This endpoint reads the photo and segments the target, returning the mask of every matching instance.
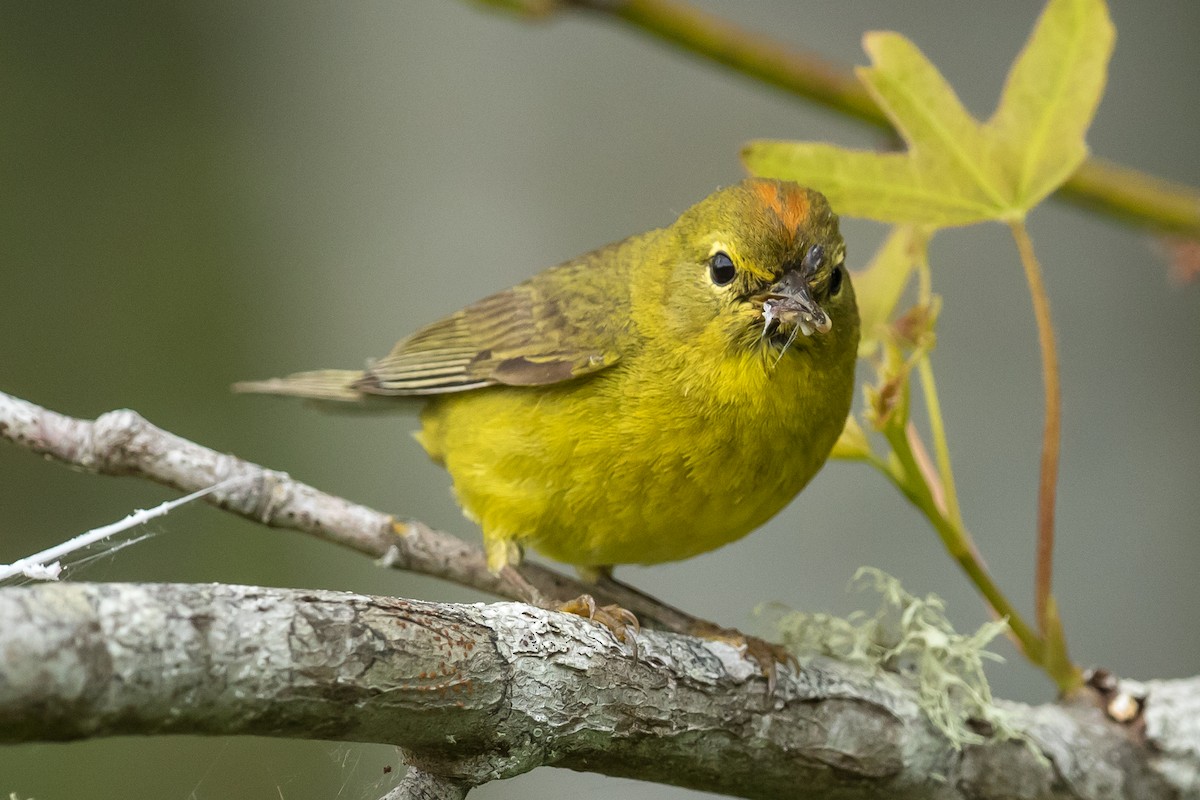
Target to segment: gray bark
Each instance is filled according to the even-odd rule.
[[[383,800],[464,800],[470,787],[463,782],[426,772],[415,767],[410,767],[394,790],[384,797]]]
[[[652,631],[641,634],[637,659],[606,630],[586,620],[512,603],[452,605],[339,593],[215,585],[54,584],[0,590],[0,742],[48,741],[136,733],[249,734],[398,744],[417,770],[401,797],[452,796],[470,786],[549,765],[631,777],[751,798],[1178,798],[1200,797],[1200,679],[1154,682],[1133,687],[1145,697],[1143,713],[1133,725],[1116,724],[1095,704],[1029,706],[1004,704],[1031,744],[998,740],[956,750],[924,719],[914,692],[899,676],[818,659],[796,672],[784,671],[771,698],[756,670],[729,645]]]

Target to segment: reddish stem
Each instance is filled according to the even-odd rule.
[[[1045,414],[1040,469],[1037,528],[1038,532],[1035,589],[1036,611],[1040,632],[1046,636],[1052,584],[1056,493],[1061,437],[1061,397],[1059,365],[1049,302],[1038,261],[1023,220],[1010,223],[1029,286],[1038,330],[1045,394]]]

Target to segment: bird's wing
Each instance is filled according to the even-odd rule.
[[[353,387],[366,394],[417,395],[449,393],[498,384],[525,386],[553,384],[595,372],[614,364],[620,357],[628,328],[629,304],[628,278],[619,243],[547,270],[514,287],[492,295],[422,329],[397,344],[389,354],[371,365]]]
[[[234,391],[295,396],[374,409],[370,398],[443,394],[499,384],[518,386],[550,385],[596,372],[616,363],[633,340],[630,318],[630,270],[643,248],[646,234],[609,246],[544,271],[522,283],[484,299],[415,332],[364,371],[326,370],[298,373],[282,378],[234,384]]]

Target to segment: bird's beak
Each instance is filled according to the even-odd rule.
[[[791,269],[761,297],[764,322],[764,335],[771,335],[779,326],[798,327],[806,337],[816,333],[826,334],[832,327],[832,320],[814,299],[800,269]]]

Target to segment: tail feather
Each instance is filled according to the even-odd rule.
[[[259,381],[248,381],[236,383],[232,386],[233,392],[267,394],[298,397],[316,400],[349,403],[364,403],[368,396],[356,388],[356,384],[364,375],[363,371],[351,370],[319,370],[293,374],[289,376]]]

